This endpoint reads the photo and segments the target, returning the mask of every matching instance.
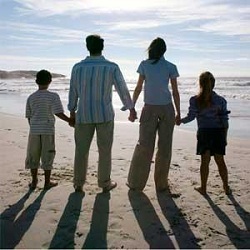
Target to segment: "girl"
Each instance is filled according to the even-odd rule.
[[[213,156],[218,167],[223,184],[224,190],[226,194],[230,194],[231,191],[228,185],[228,171],[224,159],[228,126],[228,114],[231,112],[227,110],[227,103],[225,99],[214,92],[213,89],[215,85],[215,77],[209,72],[203,72],[199,78],[199,83],[200,89],[199,94],[190,98],[190,102],[189,111],[186,117],[179,121],[184,124],[190,122],[196,118],[198,123],[197,142],[197,155],[201,155],[200,175],[201,181],[201,186],[194,188],[204,196],[206,193],[206,189],[209,172],[209,165],[211,156]]]

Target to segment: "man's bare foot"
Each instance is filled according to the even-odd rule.
[[[45,183],[44,188],[44,190],[48,190],[58,185],[58,183],[56,182],[48,182],[50,183]]]
[[[206,195],[207,194],[206,191],[207,190],[205,190],[200,187],[195,187],[194,189],[197,191],[202,195]]]
[[[74,185],[75,192],[78,193],[84,193],[83,188],[82,186],[78,186]]]
[[[113,181],[110,181],[110,184],[107,186],[103,188],[103,192],[105,193],[108,192],[117,187],[117,183]]]

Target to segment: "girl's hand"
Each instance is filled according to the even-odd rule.
[[[181,123],[181,119],[180,115],[176,115],[175,119],[175,123],[178,127]]]

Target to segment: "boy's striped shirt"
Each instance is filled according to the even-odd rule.
[[[30,95],[27,100],[26,107],[26,112],[25,116],[30,120],[30,133],[33,134],[55,134],[55,119],[54,114],[62,113],[64,112],[62,104],[60,98],[58,94],[47,90],[38,90]]]

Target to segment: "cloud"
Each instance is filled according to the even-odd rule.
[[[75,62],[79,62],[80,58],[57,58],[50,57],[22,56],[0,55],[0,69],[9,70],[39,70],[43,68],[50,70],[57,73],[61,73],[64,74],[68,76],[70,75],[71,69]]]
[[[187,1],[183,0],[178,1],[172,0],[148,0],[146,1],[124,0],[53,0],[14,0],[19,3],[18,12],[23,15],[48,16],[58,15],[59,16],[80,16],[84,15],[92,16],[92,20],[93,24],[100,25],[110,30],[118,30],[122,31],[154,28],[162,26],[167,26],[173,24],[181,24],[185,25],[180,29],[202,32],[209,32],[228,36],[237,35],[250,35],[250,6],[244,4],[235,5],[235,2],[225,1],[221,1],[191,0]],[[98,20],[103,20],[99,15],[109,15],[112,13],[112,20],[103,22],[103,21],[96,22],[94,17],[98,13]]]
[[[50,36],[63,38],[72,41],[72,40],[79,41],[80,38],[82,38],[84,32],[82,30],[72,29],[65,29],[60,27],[54,26],[45,25],[33,24],[23,22],[2,22],[1,25],[0,29],[3,30],[12,31],[35,36],[35,35],[39,35],[41,37],[46,36],[46,37]]]
[[[244,57],[240,57],[238,58],[229,58],[217,60],[217,61],[222,62],[229,63],[242,62],[246,62],[250,61],[250,58]],[[214,60],[210,60],[214,62],[216,61]]]
[[[56,67],[57,63],[69,68],[75,61],[75,59],[67,63],[67,59],[62,58],[88,54],[83,43],[86,36],[92,33],[99,33],[105,40],[105,55],[112,60],[112,56],[116,56],[117,61],[127,72],[130,68],[134,75],[138,62],[147,55],[146,50],[152,40],[159,35],[167,41],[169,59],[178,62],[178,64],[187,62],[187,66],[182,68],[190,70],[190,61],[195,61],[193,68],[198,67],[203,59],[238,58],[235,62],[238,66],[242,62],[239,73],[248,63],[242,59],[249,56],[250,28],[250,2],[243,0],[236,1],[230,0],[145,0],[53,0],[13,0],[10,5],[5,5],[4,14],[0,20],[0,31],[3,35],[1,41],[0,54],[19,55],[36,55],[37,57],[29,58],[25,56],[21,58],[0,56],[2,67],[8,63],[11,67],[15,64],[19,68],[26,64],[30,66],[34,65],[38,67],[43,64]],[[211,61],[206,61],[207,65],[216,65]],[[225,65],[233,63],[224,61]],[[125,57],[129,61],[122,61]],[[46,59],[42,57],[48,55]],[[61,58],[61,62],[56,58]]]
[[[187,6],[194,2],[200,2],[192,0],[188,1],[183,0],[178,1],[172,0],[149,0],[145,1],[123,0],[116,1],[112,0],[62,0],[39,0],[41,1],[33,0],[14,0],[21,5],[18,9],[20,13],[25,14],[30,14],[35,13],[39,15],[55,15],[68,14],[72,15],[75,12],[91,12],[100,13],[123,12],[139,12],[159,10],[163,8],[178,9],[183,5]]]
[[[39,45],[47,46],[45,45],[51,46],[51,44],[56,43],[66,44],[69,43],[79,43],[79,41],[84,42],[84,38],[92,32],[86,30],[76,29],[67,29],[56,26],[25,23],[5,22],[1,22],[0,30],[8,31],[9,35],[5,35],[4,39],[8,39],[13,42],[25,44],[28,46],[32,43],[32,46],[41,46]],[[134,38],[124,35],[117,33],[112,33],[107,30],[103,29],[103,31],[101,34],[105,39],[105,43],[110,46],[116,46],[140,48],[145,48],[149,45],[149,40],[145,39],[141,39],[140,37]]]
[[[49,57],[45,57],[25,56],[18,56],[4,55],[0,55],[0,61],[2,62],[6,61],[10,61],[14,62],[14,61],[18,62],[22,62],[22,61],[34,63],[36,62],[39,63],[43,62],[42,63],[46,62],[57,63],[64,64],[73,63],[80,60],[78,59],[80,58],[63,58],[62,60],[58,58]]]
[[[134,29],[144,29],[155,28],[160,26],[164,24],[158,20],[154,20],[148,19],[146,20],[142,20],[134,21],[136,20],[120,21],[114,21],[108,22],[100,21],[96,22],[95,21],[96,25],[100,25],[106,27],[110,30],[120,30],[124,31]]]
[[[200,26],[201,27],[190,28],[189,30],[206,32],[215,33],[221,35],[233,36],[238,35],[250,35],[250,24],[249,20],[224,20],[223,22],[219,21],[216,21],[210,22]]]

